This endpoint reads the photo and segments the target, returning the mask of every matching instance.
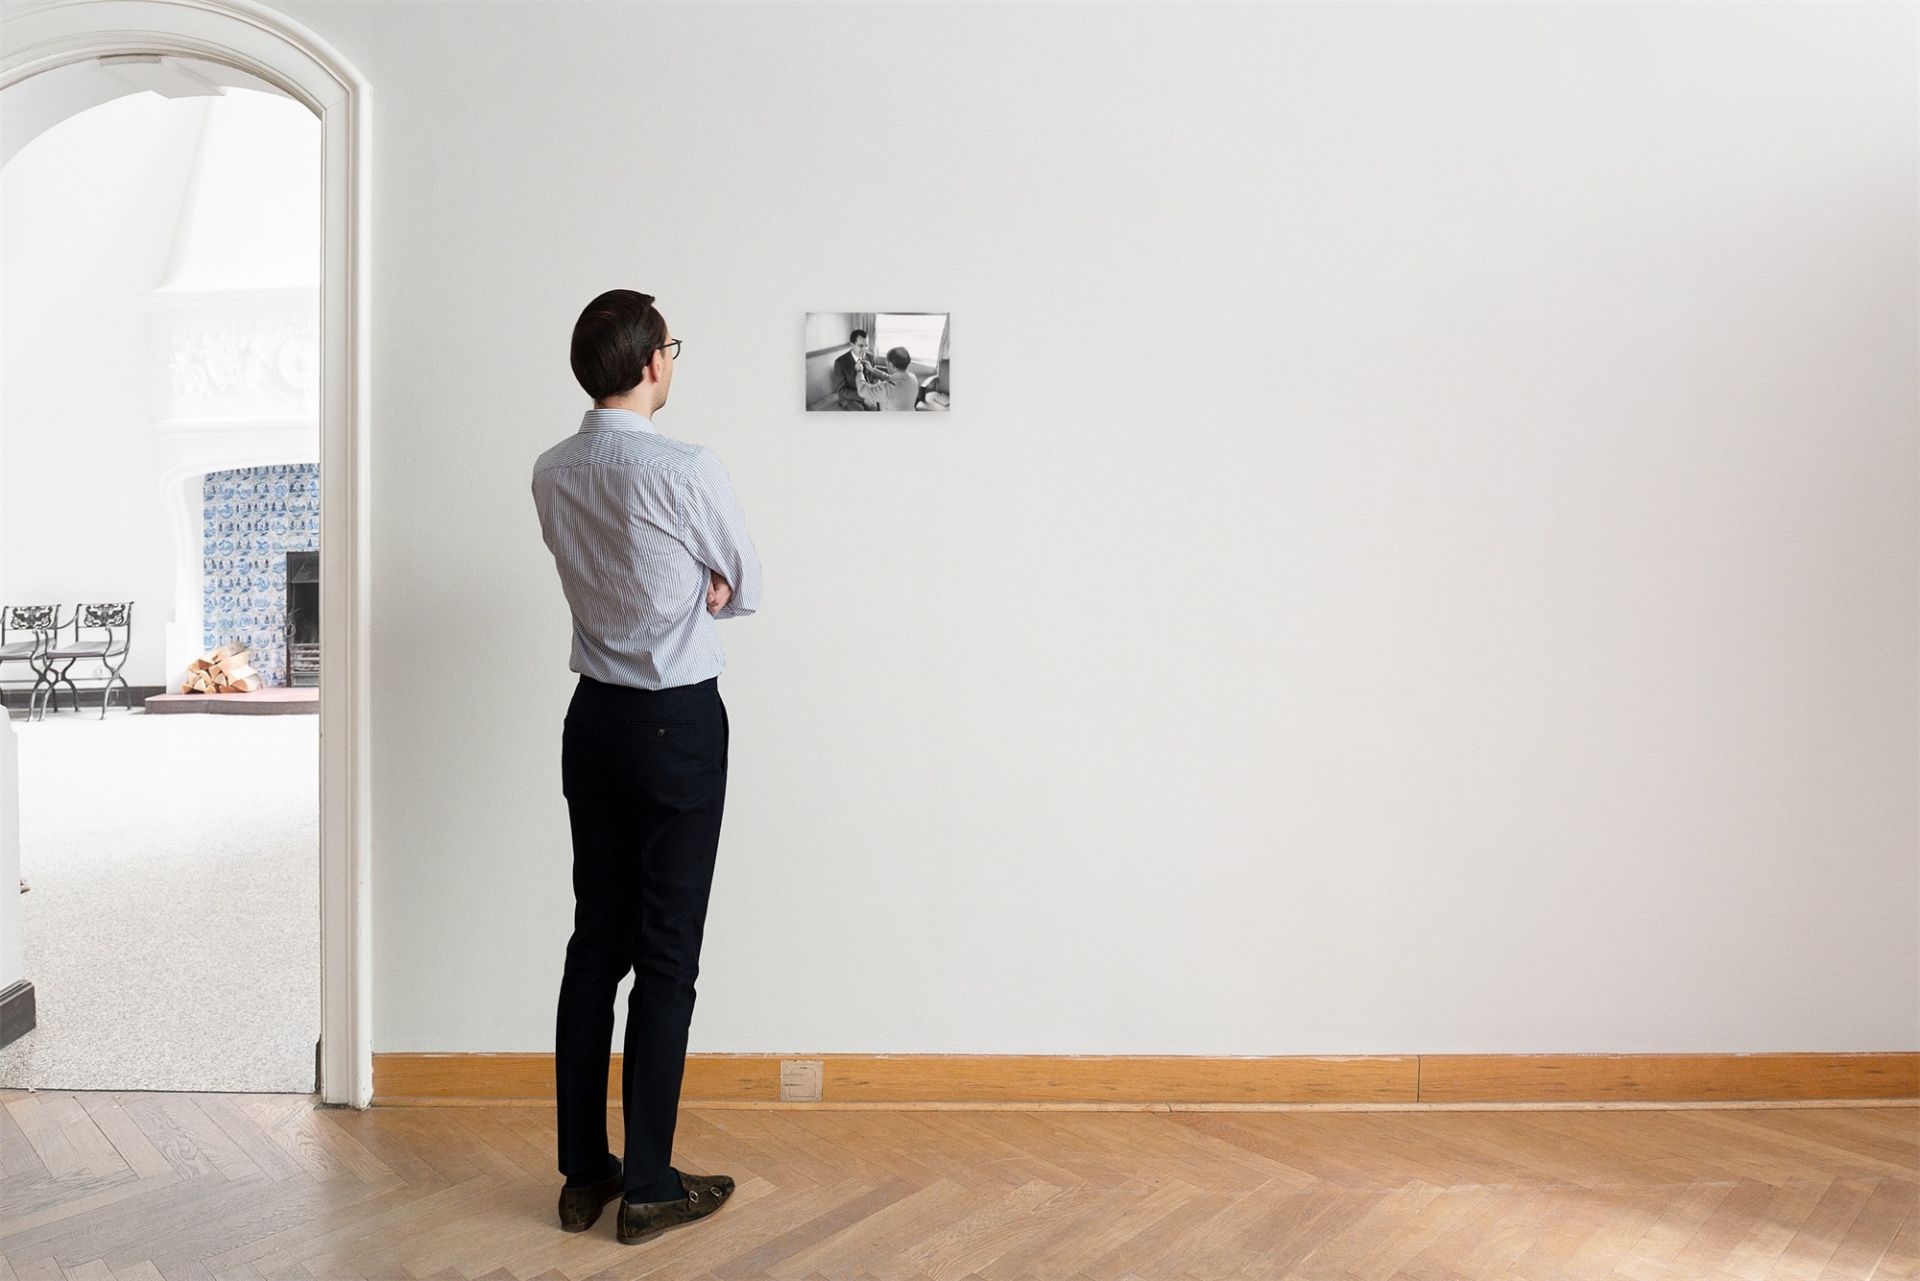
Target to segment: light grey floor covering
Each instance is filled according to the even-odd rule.
[[[308,1092],[314,1088],[314,1048],[319,1028],[317,716],[168,715],[112,710],[65,713],[34,724],[16,719],[21,779],[21,870],[31,889],[22,896],[26,977],[36,986],[37,1028],[0,1050],[0,1088]]]

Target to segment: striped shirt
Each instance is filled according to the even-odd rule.
[[[587,409],[578,432],[538,456],[531,486],[546,545],[553,554],[573,620],[570,669],[602,682],[651,689],[695,684],[721,673],[726,659],[715,621],[754,613],[760,604],[761,570],[727,472],[709,449],[661,436],[645,416],[623,408]],[[705,605],[712,570],[731,586],[732,597],[716,616]]]

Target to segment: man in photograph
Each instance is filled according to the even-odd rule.
[[[866,330],[854,329],[849,336],[850,349],[835,360],[832,388],[839,409],[853,411],[878,410],[878,402],[870,399],[872,392],[862,395],[863,382],[871,375],[872,365],[869,353],[869,340]]]
[[[888,351],[877,387],[879,409],[890,411],[910,411],[914,409],[919,396],[919,382],[910,370],[911,356],[907,348],[897,346]]]
[[[660,435],[652,420],[666,403],[680,345],[649,296],[621,288],[599,295],[579,316],[572,335],[571,369],[593,401],[577,431],[539,456],[532,479],[533,500],[572,615],[571,669],[579,675],[563,725],[561,774],[571,830],[574,919],[559,993],[555,1058],[561,1227],[582,1232],[619,1196],[618,1240],[631,1244],[711,1213],[732,1193],[733,1178],[682,1172],[671,1161],[700,953],[725,801],[730,730],[717,679],[726,662],[716,620],[752,614],[760,605],[760,566],[727,473],[709,449]],[[621,1089],[624,1160],[610,1151],[606,1113],[615,991],[631,969],[634,979],[627,1009]]]

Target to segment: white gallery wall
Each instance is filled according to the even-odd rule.
[[[203,476],[209,469],[317,460],[318,120],[306,107],[279,95],[235,89],[222,96],[169,98],[138,91],[89,108],[37,133],[0,170],[0,598],[14,605],[133,600],[132,648],[123,673],[132,686],[169,685],[201,647]],[[10,665],[7,678],[31,678],[24,666]]]
[[[372,81],[375,1051],[547,1051],[572,904],[559,760],[569,620],[528,494],[530,466],[588,407],[566,366],[572,321],[605,288],[653,292],[685,346],[659,430],[712,447],[732,474],[766,570],[762,611],[727,624],[730,792],[692,1032],[693,1051],[1259,1054],[1920,1049],[1915,10],[1898,6],[333,4],[282,2]],[[949,415],[810,416],[799,409],[808,311],[951,311],[957,398]]]

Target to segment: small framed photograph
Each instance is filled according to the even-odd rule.
[[[805,406],[809,412],[945,412],[951,409],[949,343],[950,313],[808,313],[805,332]]]

